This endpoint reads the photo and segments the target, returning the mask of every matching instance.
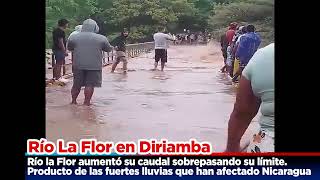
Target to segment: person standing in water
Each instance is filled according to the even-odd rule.
[[[58,22],[58,26],[52,33],[53,42],[52,49],[53,53],[53,57],[55,60],[56,61],[54,66],[53,69],[53,77],[56,81],[57,80],[61,78],[61,69],[65,62],[65,57],[68,56],[67,50],[66,47],[66,42],[65,31],[68,26],[69,21],[65,19],[60,19]]]
[[[274,120],[274,67],[274,43],[258,50],[251,59],[248,64],[244,69],[243,74],[240,79],[240,83],[233,111],[230,117],[228,128],[227,152],[236,152],[241,151],[240,146],[240,140],[251,122],[256,115],[260,107],[261,114],[262,114],[259,121],[261,128],[259,132],[254,135],[247,149],[248,152],[274,152],[274,127],[275,129]]]
[[[161,59],[161,71],[165,70],[164,69],[165,64],[167,61],[167,56],[168,40],[174,41],[174,39],[170,36],[169,35],[164,33],[165,32],[165,28],[160,28],[158,32],[153,35],[155,46],[155,60],[154,69],[152,70],[156,70],[158,65],[158,63]]]
[[[96,22],[91,19],[86,19],[83,23],[81,32],[70,37],[68,41],[68,49],[73,52],[74,56],[73,69],[73,85],[71,91],[72,100],[71,104],[77,104],[77,98],[80,92],[81,87],[85,86],[84,93],[85,96],[84,105],[90,105],[91,99],[94,92],[94,87],[101,87],[102,83],[102,61],[103,51],[110,52],[112,49],[112,47],[105,36],[97,34],[99,28]]]
[[[127,71],[127,66],[126,49],[126,40],[128,36],[128,32],[127,30],[123,30],[123,32],[121,32],[120,36],[116,37],[111,43],[115,48],[116,52],[116,61],[112,63],[114,64],[112,66],[111,72],[112,74],[115,70],[117,65],[121,62],[123,62],[123,72],[126,73]]]

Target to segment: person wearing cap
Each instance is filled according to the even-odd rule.
[[[226,37],[229,44],[230,45],[231,45],[233,38],[236,32],[237,25],[238,24],[234,22],[230,24],[228,29],[226,33]]]
[[[128,31],[124,29],[121,33],[120,36],[116,37],[111,43],[115,48],[116,52],[116,61],[112,63],[114,64],[112,66],[111,72],[112,74],[115,70],[117,65],[121,62],[123,62],[123,72],[126,73],[127,71],[127,66],[126,49],[126,40],[128,36]]]
[[[228,46],[232,46],[232,41],[235,35],[236,31],[237,24],[234,22],[232,23],[230,23],[230,24],[227,31],[221,36],[220,40],[222,53],[223,53],[224,61],[224,65],[220,70],[220,72],[224,73],[227,67],[226,63],[227,55],[227,48]]]
[[[80,31],[81,33],[82,25],[78,25],[74,28],[76,29],[69,35],[68,39],[69,41],[70,37],[74,35],[79,33]]]
[[[80,92],[81,87],[85,86],[84,93],[85,98],[84,105],[91,105],[91,99],[93,95],[95,87],[101,87],[102,83],[102,61],[103,51],[110,52],[112,49],[112,47],[105,36],[98,34],[99,28],[96,22],[92,19],[88,19],[83,22],[82,28],[80,32],[71,36],[68,41],[68,50],[73,51],[74,56],[73,69],[73,85],[71,91],[72,100],[71,104],[77,104],[77,98]]]

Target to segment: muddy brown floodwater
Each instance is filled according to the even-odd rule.
[[[78,141],[83,138],[95,138],[102,141],[137,141],[141,138],[156,139],[166,138],[173,141],[186,141],[193,137],[200,141],[208,141],[212,143],[214,150],[220,152],[224,150],[226,144],[228,119],[233,108],[236,90],[226,75],[218,73],[223,63],[221,52],[218,44],[211,43],[207,46],[171,46],[168,50],[168,61],[164,72],[152,70],[154,62],[154,53],[143,54],[136,58],[130,59],[128,64],[129,72],[125,75],[121,73],[121,64],[119,64],[115,74],[110,74],[110,65],[103,70],[103,88],[96,88],[92,101],[93,105],[89,107],[81,105],[69,105],[71,83],[63,87],[47,87],[46,92],[46,138],[53,141],[60,138],[70,141]],[[258,127],[257,122],[254,121],[243,139],[243,145]],[[84,98],[82,91],[77,102],[82,102]]]

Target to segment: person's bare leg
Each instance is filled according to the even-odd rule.
[[[161,71],[163,71],[164,70],[165,62],[161,62]]]
[[[123,62],[123,72],[126,73],[127,73],[127,62],[126,58]]]
[[[227,65],[225,65],[219,70],[223,73],[226,71]]]
[[[71,90],[72,101],[71,104],[77,104],[77,98],[80,92],[81,88],[77,88],[73,86]]]
[[[57,69],[57,66],[55,64],[53,67],[53,78],[54,80],[58,78],[56,78],[57,75],[57,71],[56,73]]]
[[[65,76],[66,74],[65,59],[62,63],[62,75]]]
[[[115,70],[119,62],[118,59],[117,61],[113,63],[111,72],[112,74]]]
[[[55,79],[58,80],[61,76],[61,70],[62,66],[60,62],[56,64],[55,67]]]
[[[85,87],[84,92],[85,97],[84,104],[85,105],[89,106],[91,103],[90,104],[92,96],[94,92],[94,87]]]
[[[154,67],[153,71],[154,70],[156,70],[158,65],[158,62],[155,62]]]
[[[51,57],[52,59],[50,60],[52,60],[51,64],[53,72],[52,76],[54,80],[56,77],[56,65],[55,67],[56,61],[55,56],[53,53]]]

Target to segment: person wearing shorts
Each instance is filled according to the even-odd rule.
[[[160,28],[158,32],[154,34],[155,50],[155,60],[154,69],[152,70],[156,70],[158,65],[158,63],[161,59],[161,71],[165,70],[164,69],[165,63],[167,63],[167,56],[168,40],[174,41],[174,39],[169,35],[164,33],[165,31],[165,29],[164,28]]]
[[[157,65],[160,60],[162,65],[163,64],[167,63],[167,49],[155,49],[155,63],[156,61]]]
[[[102,61],[103,51],[108,52],[112,51],[112,47],[109,43],[106,37],[97,33],[99,30],[97,23],[93,19],[88,19],[83,22],[82,28],[80,32],[70,37],[68,41],[68,49],[73,52],[74,57],[73,62],[73,85],[71,91],[72,100],[71,104],[77,104],[77,98],[80,92],[81,87],[85,86],[84,93],[85,98],[84,105],[90,105],[91,100],[95,87],[101,87],[102,83]]]
[[[115,70],[117,65],[121,62],[123,62],[123,72],[126,73],[127,71],[127,65],[126,50],[126,39],[128,36],[128,31],[124,30],[125,31],[121,32],[121,35],[114,39],[111,43],[115,48],[116,50],[116,61],[112,63],[114,64],[112,66],[111,72],[112,74]]]
[[[68,55],[66,49],[66,42],[65,31],[68,26],[68,20],[64,19],[60,19],[58,22],[58,27],[54,29],[54,30],[52,33],[53,42],[52,49],[53,53],[53,57],[55,61],[55,64],[53,68],[53,79],[58,80],[61,76],[61,69],[62,67],[65,63],[65,57]]]

